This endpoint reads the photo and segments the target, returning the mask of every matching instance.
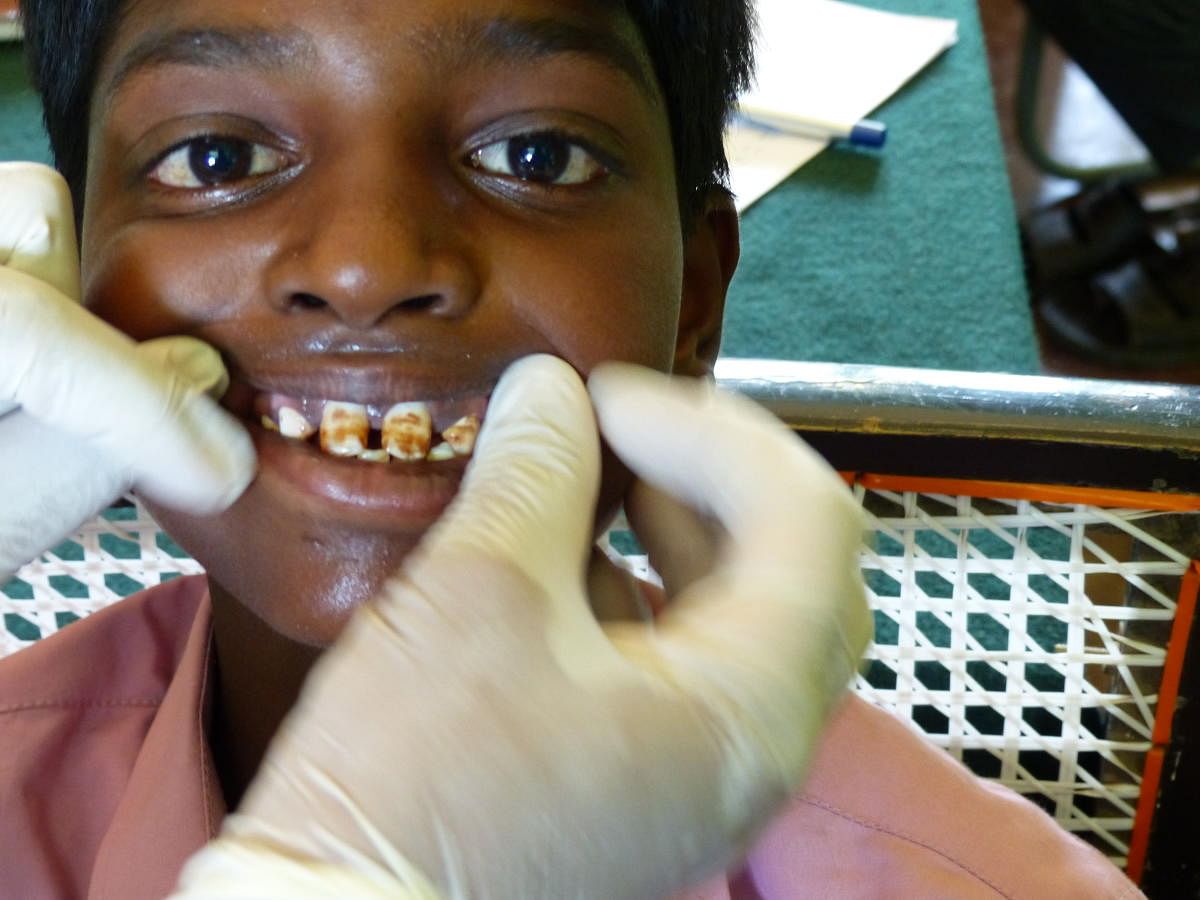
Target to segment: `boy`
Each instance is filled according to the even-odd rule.
[[[375,595],[454,496],[489,389],[512,360],[539,351],[561,357],[583,374],[612,358],[693,377],[708,374],[717,350],[725,291],[737,260],[737,221],[721,181],[723,118],[749,74],[751,16],[745,4],[515,0],[318,4],[288,0],[136,0],[89,4],[27,0],[29,47],[58,164],[71,184],[82,225],[82,293],[90,309],[136,339],[189,333],[221,349],[233,377],[224,405],[245,422],[258,452],[260,475],[241,500],[220,516],[198,517],[154,507],[163,526],[207,568],[208,579],[168,587],[128,605],[125,616],[147,622],[112,639],[129,661],[121,678],[160,689],[164,696],[117,727],[125,756],[105,758],[114,775],[85,789],[94,812],[70,837],[32,813],[10,821],[27,866],[67,893],[130,897],[170,887],[184,858],[213,834],[225,810],[237,806],[310,667],[357,606]],[[835,723],[805,792],[732,882],[739,896],[1033,896],[1120,896],[1125,883],[1103,862],[1022,802],[985,789],[896,724],[854,700]],[[1002,852],[966,839],[946,817],[975,802],[982,830],[1011,814]],[[605,521],[628,486],[628,475],[608,457],[597,517]],[[111,615],[63,633],[85,647],[89,629],[116,634]],[[47,808],[82,800],[79,788],[45,787]],[[934,823],[899,801],[908,790],[933,809]],[[723,879],[702,896],[730,896]],[[80,728],[54,720],[55,735]]]

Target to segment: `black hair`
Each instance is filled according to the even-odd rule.
[[[641,34],[665,98],[673,144],[677,183],[681,208],[686,217],[697,212],[710,188],[727,185],[728,163],[724,147],[724,130],[738,96],[753,80],[755,21],[753,0],[624,0],[624,6]]]
[[[738,94],[751,83],[753,68],[754,17],[752,0],[620,0],[642,36],[666,102],[673,143],[678,192],[685,217],[696,212],[710,188],[726,184],[728,169],[723,143],[725,124]],[[98,64],[125,0],[19,0],[25,29],[26,54],[31,76],[43,102],[44,119],[55,162],[70,186],[78,209],[81,205],[87,161],[88,127],[92,90]]]

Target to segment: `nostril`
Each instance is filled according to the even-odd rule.
[[[321,298],[309,293],[294,293],[289,300],[289,307],[294,310],[308,310],[325,308],[328,304]]]
[[[299,312],[331,309],[337,314],[348,321],[352,319],[357,320],[359,310],[348,304],[341,303],[336,297],[332,302],[319,295],[307,292],[296,291],[287,295],[286,312]],[[405,313],[440,313],[448,304],[448,297],[440,292],[408,297],[397,301],[390,306],[390,311]],[[360,310],[372,325],[379,318],[373,314],[378,312],[380,316],[387,315],[388,309],[378,309],[376,304],[372,303]]]
[[[441,299],[439,295],[433,294],[410,298],[398,304],[400,308],[409,311],[423,311],[428,310],[436,305]]]

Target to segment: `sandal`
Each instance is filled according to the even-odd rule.
[[[1136,186],[1127,181],[1098,184],[1030,214],[1020,229],[1030,288],[1036,295],[1064,278],[1073,278],[1104,270],[1123,260],[1150,251],[1154,243],[1152,218],[1143,205]]]
[[[1200,240],[1191,239],[1171,252],[1158,248],[1099,273],[1064,280],[1037,298],[1036,310],[1052,339],[1079,355],[1119,367],[1134,368],[1170,367],[1200,361]]]

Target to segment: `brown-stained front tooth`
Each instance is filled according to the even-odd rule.
[[[357,457],[361,460],[376,463],[389,463],[390,457],[387,451],[380,449],[369,449],[361,452]]]
[[[381,445],[392,456],[402,461],[413,462],[425,459],[432,441],[432,417],[426,405],[420,402],[397,403],[389,409],[384,418],[381,429]]]
[[[429,461],[446,461],[455,458],[456,454],[453,448],[447,442],[441,442],[432,448],[429,452],[426,458]]]
[[[325,404],[320,427],[320,446],[323,451],[331,455],[342,457],[356,457],[366,450],[370,427],[368,415],[366,407],[360,404],[331,401]]]
[[[286,437],[299,440],[307,440],[316,430],[303,414],[291,407],[283,406],[278,411],[278,429],[281,434]]]
[[[477,416],[469,415],[463,417],[442,432],[442,436],[445,442],[450,445],[456,455],[461,456],[467,456],[471,454],[480,429],[480,422]]]
[[[266,431],[278,432],[278,427],[273,419],[264,414],[261,418],[261,425]]]

